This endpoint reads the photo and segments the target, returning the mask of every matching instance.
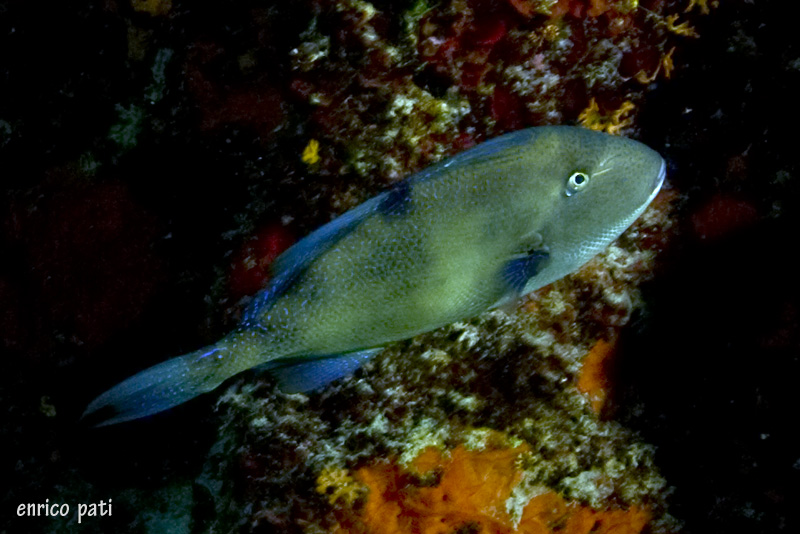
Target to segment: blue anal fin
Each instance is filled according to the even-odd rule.
[[[549,258],[549,254],[545,251],[535,250],[524,256],[510,260],[504,267],[503,272],[503,277],[510,289],[519,295],[522,295],[527,282],[540,271]]]
[[[320,389],[337,379],[351,374],[383,349],[379,348],[369,349],[332,356],[301,358],[280,362],[265,368],[277,379],[279,389],[286,393],[296,393],[307,392]]]

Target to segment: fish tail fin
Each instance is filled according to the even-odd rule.
[[[142,371],[118,384],[100,395],[90,403],[83,414],[81,419],[89,419],[91,423],[100,420],[93,426],[105,426],[140,418],[161,412],[186,402],[204,393],[211,391],[224,381],[228,376],[219,376],[219,366],[214,363],[230,355],[226,346],[218,344],[210,347],[170,359]]]

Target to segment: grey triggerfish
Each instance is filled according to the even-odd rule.
[[[342,215],[296,243],[274,261],[269,285],[255,296],[237,328],[215,344],[153,366],[116,385],[89,404],[84,416],[91,414],[103,425],[139,418],[168,409],[214,389],[231,376],[259,365],[275,376],[281,389],[287,392],[311,391],[353,371],[388,344],[479,314],[517,299],[578,269],[627,229],[657,195],[665,176],[665,163],[658,153],[636,141],[574,127],[556,126],[531,128],[500,136],[423,170]]]

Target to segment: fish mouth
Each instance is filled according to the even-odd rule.
[[[662,157],[660,168],[656,178],[654,182],[652,191],[644,206],[648,205],[652,202],[659,192],[662,186],[666,176],[666,162]]]
[[[656,189],[656,190],[660,189],[663,182],[666,176],[666,162],[662,157],[659,173],[656,182],[657,182]]]

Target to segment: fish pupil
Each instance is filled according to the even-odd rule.
[[[571,174],[569,178],[567,183],[567,187],[565,192],[568,197],[573,195],[578,191],[582,189],[588,184],[589,178],[587,174],[583,172],[578,171]]]

